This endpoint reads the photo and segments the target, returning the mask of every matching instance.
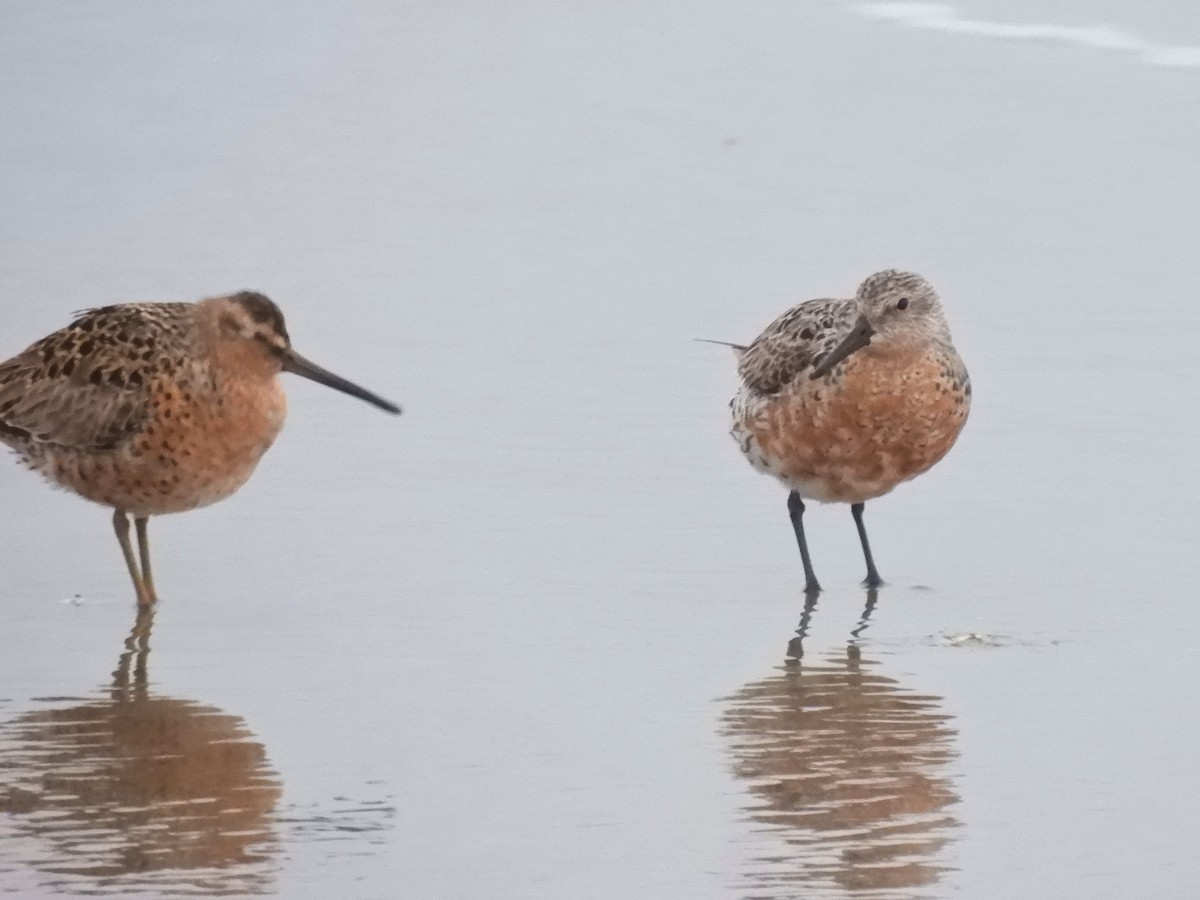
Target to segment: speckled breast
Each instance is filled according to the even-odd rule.
[[[276,377],[266,383],[229,380],[213,385],[212,391],[172,381],[156,384],[152,393],[151,414],[145,426],[120,447],[104,453],[50,453],[29,461],[50,479],[95,502],[141,516],[180,512],[209,505],[228,497],[244,485],[282,429],[286,415],[286,397]]]
[[[826,502],[865,502],[926,471],[948,453],[962,429],[969,413],[971,389],[965,366],[952,350],[936,349],[918,353],[886,355],[862,350],[825,378],[811,380],[806,371],[776,393],[767,395],[745,388],[733,399],[732,435],[755,469],[773,475],[805,498]]]

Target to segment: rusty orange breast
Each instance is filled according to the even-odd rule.
[[[177,487],[171,492],[173,502],[183,509],[207,505],[230,496],[248,480],[263,455],[281,432],[286,416],[286,396],[277,376],[262,377],[226,373],[216,376],[216,390],[197,396],[180,386],[166,386],[156,393],[154,424],[141,435],[142,453],[170,472],[169,478]]]
[[[146,418],[142,428],[121,447],[104,453],[56,453],[38,465],[47,476],[88,499],[139,516],[180,512],[212,504],[233,494],[249,479],[261,458],[280,433],[286,416],[286,397],[277,376],[206,368],[160,375],[151,383]]]
[[[959,435],[969,412],[970,388],[965,369],[953,351],[940,348],[903,349],[856,353],[848,359],[840,373],[814,381],[803,375],[774,395],[743,403],[734,431],[755,466],[776,476],[805,497],[823,501],[862,502],[881,495],[930,468],[946,454]]]

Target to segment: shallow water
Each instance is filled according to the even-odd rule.
[[[278,299],[300,352],[406,406],[399,420],[312,384],[290,380],[290,424],[245,490],[217,507],[151,523],[161,608],[139,623],[106,512],[46,487],[14,463],[0,468],[3,628],[0,632],[0,890],[17,896],[270,894],[289,897],[1189,897],[1200,876],[1194,846],[1200,619],[1188,560],[1197,541],[1195,314],[1199,70],[1085,38],[1102,25],[1160,46],[1200,47],[1200,19],[1190,3],[989,2],[939,15],[1043,30],[933,27],[912,4],[888,18],[844,2],[478,6],[445,4],[292,6],[8,3],[0,14],[0,356],[9,356],[83,307],[134,299],[189,299],[250,286]],[[976,394],[960,445],[934,471],[866,509],[885,589],[868,599],[849,512],[819,507],[807,519],[823,593],[808,610],[781,489],[748,468],[725,433],[732,358],[692,337],[745,340],[796,299],[849,292],[866,273],[892,264],[922,271],[940,288]]]

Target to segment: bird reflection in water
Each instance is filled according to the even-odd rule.
[[[0,726],[0,870],[24,869],[43,891],[121,895],[136,892],[163,894],[251,894],[271,890],[278,847],[273,818],[282,791],[277,775],[269,768],[263,746],[255,741],[240,718],[193,701],[155,695],[148,686],[147,667],[153,607],[140,609],[110,685],[101,695],[78,704],[32,711]]]
[[[776,852],[758,852],[750,875],[751,896],[794,897],[844,896],[847,890],[875,898],[910,896],[912,889],[934,883],[945,869],[940,853],[959,823],[946,809],[958,801],[946,769],[955,755],[950,717],[941,711],[942,697],[912,692],[893,679],[873,671],[877,664],[864,659],[858,642],[876,603],[876,591],[870,590],[865,611],[846,646],[814,664],[801,663],[808,626],[816,606],[816,595],[809,597],[786,664],[767,678],[748,684],[729,699],[722,726],[731,744],[736,774],[747,782],[754,801],[747,813],[778,840]]]

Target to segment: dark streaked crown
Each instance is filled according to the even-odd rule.
[[[255,322],[267,326],[290,344],[290,338],[287,331],[283,315],[277,305],[262,293],[250,291],[244,291],[231,295],[228,299],[242,307]]]

